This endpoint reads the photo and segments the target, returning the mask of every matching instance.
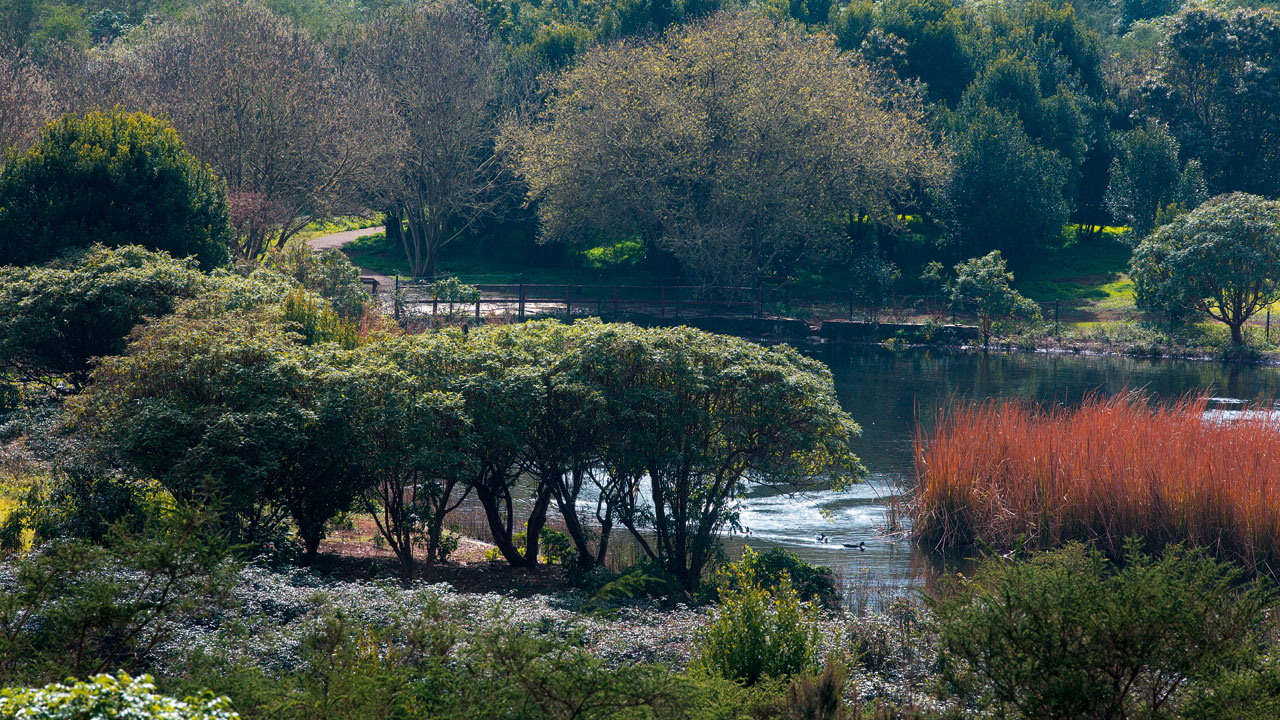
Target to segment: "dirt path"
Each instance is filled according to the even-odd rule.
[[[380,233],[385,231],[384,225],[346,231],[316,237],[307,241],[313,250],[320,251],[340,247],[359,238]]]
[[[357,239],[386,231],[384,225],[346,231],[316,237],[306,241],[314,251],[318,252],[341,247]],[[383,291],[394,285],[394,280],[390,277],[361,268],[361,277],[375,279],[379,284],[379,292]]]

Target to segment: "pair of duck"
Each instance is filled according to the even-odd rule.
[[[857,544],[845,543],[840,543],[843,547],[865,551],[865,542],[861,541]],[[819,543],[826,544],[830,544],[830,537],[823,533],[821,533],[816,536],[815,541]]]

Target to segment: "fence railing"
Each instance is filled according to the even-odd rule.
[[[712,287],[671,284],[657,285],[554,283],[468,283],[480,291],[479,299],[462,302],[433,296],[430,282],[395,280],[396,314],[405,306],[421,310],[430,305],[430,314],[468,312],[477,317],[491,313],[523,320],[532,315],[587,315],[610,316],[643,315],[671,318],[712,315],[765,317],[786,316],[817,320],[848,319],[874,322],[930,318],[952,322],[970,318],[963,313],[957,314],[944,295],[889,295],[879,303],[869,303],[858,290],[824,290],[800,289],[787,285],[748,287]],[[1061,307],[1071,304],[1054,301],[1040,303],[1043,319],[1058,324]]]

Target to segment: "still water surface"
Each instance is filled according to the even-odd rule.
[[[869,481],[842,493],[822,492],[793,496],[760,494],[748,497],[740,519],[752,536],[726,538],[730,551],[735,554],[744,542],[758,549],[783,546],[808,561],[835,567],[848,582],[866,579],[873,584],[907,585],[921,582],[937,566],[904,539],[883,533],[889,498],[909,492],[912,472],[912,438],[917,416],[927,423],[939,407],[953,398],[1029,398],[1041,403],[1074,403],[1090,391],[1109,394],[1138,389],[1162,398],[1174,398],[1190,393],[1207,393],[1218,400],[1219,407],[1280,396],[1280,367],[1228,366],[1219,363],[1045,354],[987,355],[969,352],[926,350],[895,352],[876,347],[828,347],[805,351],[830,366],[841,404],[864,428],[855,450],[871,473]],[[865,551],[846,549],[840,544],[866,542]],[[822,532],[831,538],[826,545],[814,540]]]

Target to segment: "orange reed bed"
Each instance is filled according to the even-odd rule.
[[[1052,547],[1072,540],[1095,541],[1106,551],[1116,553],[1129,535],[1144,539],[1152,549],[1179,540],[1207,548],[1220,557],[1237,561],[1253,572],[1280,570],[1280,416],[1265,412],[1246,412],[1237,420],[1206,412],[1207,400],[1198,397],[1160,406],[1133,396],[1091,397],[1075,408],[1040,409],[1024,402],[957,402],[940,412],[929,435],[917,429],[914,465],[919,488],[911,507],[912,532],[920,542],[948,552],[985,544],[1000,550],[1012,548],[1022,535],[1030,547]]]

